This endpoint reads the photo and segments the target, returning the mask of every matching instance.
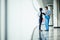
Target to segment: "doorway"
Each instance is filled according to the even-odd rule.
[[[53,26],[53,5],[52,4],[48,4],[48,7],[50,11],[51,9],[51,14],[50,19],[49,26]]]

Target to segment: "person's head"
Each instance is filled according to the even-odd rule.
[[[48,10],[48,6],[47,7],[46,5],[45,10]]]
[[[41,8],[39,8],[39,10],[41,13],[43,9]]]

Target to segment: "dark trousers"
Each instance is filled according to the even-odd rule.
[[[39,30],[41,30],[42,18],[40,18],[39,21]]]
[[[39,40],[42,40],[41,35],[41,31],[40,30],[41,30],[42,18],[39,19]]]

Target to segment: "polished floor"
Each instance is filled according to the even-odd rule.
[[[49,31],[45,31],[45,26],[43,24],[41,29],[44,31],[40,31],[40,32],[39,34],[39,29],[38,25],[34,31],[32,38],[32,40],[60,40],[60,28],[54,28],[51,26],[49,26]],[[40,33],[40,37],[39,35]],[[39,39],[40,38],[42,39]]]

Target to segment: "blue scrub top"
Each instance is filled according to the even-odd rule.
[[[49,13],[50,14],[52,13],[50,12],[52,11],[48,10],[45,16],[46,19],[50,19]]]

